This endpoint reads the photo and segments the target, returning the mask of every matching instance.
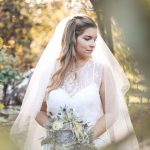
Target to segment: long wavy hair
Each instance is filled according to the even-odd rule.
[[[45,96],[45,100],[47,100],[49,92],[61,86],[64,81],[66,74],[68,70],[72,70],[76,68],[77,60],[76,47],[76,43],[77,37],[83,33],[86,29],[91,27],[96,28],[97,28],[96,24],[95,23],[90,17],[86,16],[76,16],[74,17],[68,21],[64,30],[64,31],[61,44],[61,50],[59,58],[57,60],[60,65],[60,68],[56,71],[52,77],[50,82],[47,87]]]

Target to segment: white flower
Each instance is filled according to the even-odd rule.
[[[55,121],[53,124],[52,128],[54,129],[52,130],[58,130],[63,128],[63,122],[61,121]]]

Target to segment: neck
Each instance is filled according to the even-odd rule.
[[[86,58],[77,58],[77,65],[80,64],[84,64],[85,63],[90,59],[92,58],[90,57]]]
[[[76,68],[79,68],[85,65],[85,63],[87,63],[91,58],[92,57],[88,58],[85,59],[85,58],[80,59],[82,58],[78,59],[77,58]]]

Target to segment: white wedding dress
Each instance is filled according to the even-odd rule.
[[[63,85],[57,89],[50,92],[47,104],[47,111],[52,113],[53,115],[57,114],[60,108],[60,106],[67,106],[70,108],[74,108],[75,111],[80,118],[86,122],[88,122],[90,126],[94,125],[97,121],[103,114],[102,106],[100,97],[99,92],[99,88],[101,83],[101,79],[103,67],[102,64],[97,63],[92,60],[90,60],[75,72],[78,74],[76,79],[75,80],[74,75],[72,72],[68,73],[67,77],[66,77]],[[110,143],[110,140],[107,132],[104,133],[104,134],[100,136],[97,140],[94,141],[96,148],[100,148]],[[50,145],[44,145],[42,150],[50,150]]]
[[[106,131],[95,140],[94,143],[97,148],[100,149],[109,144],[118,141],[130,133],[134,132],[132,125],[128,112],[128,110],[121,92],[117,77],[115,77],[113,73],[117,70],[111,70],[111,68],[106,64],[101,63],[91,59],[76,71],[77,76],[75,77],[73,72],[69,72],[66,77],[62,86],[56,89],[51,91],[48,96],[47,105],[47,111],[52,113],[53,115],[57,115],[61,107],[67,106],[74,109],[77,116],[81,118],[83,121],[88,122],[90,127],[91,127],[104,115],[106,126]],[[41,109],[35,106],[40,104],[35,102],[36,94],[43,100],[43,96],[39,94],[45,94],[45,90],[42,92],[36,93],[36,88],[39,84],[42,88],[40,89],[48,87],[42,82],[48,83],[49,77],[43,81],[41,79],[38,84],[34,81],[30,83],[31,87],[29,86],[27,94],[27,98],[26,97],[19,115],[14,124],[11,130],[11,136],[13,140],[17,144],[20,149],[27,150],[50,150],[52,149],[50,144],[41,146],[41,142],[42,138],[46,135],[46,129],[39,125],[35,119],[36,114],[28,114],[33,110],[30,109],[38,108],[34,110],[34,112],[38,111],[37,112]],[[139,150],[138,142],[135,135],[134,135],[126,141],[120,145],[117,145],[117,150]],[[101,97],[105,97],[105,115],[103,112]],[[31,91],[31,96],[28,96]],[[54,72],[57,70],[57,66]],[[32,86],[34,83],[34,89]],[[46,72],[41,72],[44,74]]]

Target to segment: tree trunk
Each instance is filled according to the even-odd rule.
[[[7,89],[8,87],[9,86],[4,84],[3,91],[3,96],[2,101],[6,106],[7,104],[5,102]]]
[[[101,33],[101,35],[104,40],[110,49],[113,54],[114,54],[113,42],[112,37],[111,22],[111,13],[108,6],[110,5],[110,1],[108,0],[90,0],[93,6],[95,12],[96,12],[98,24],[99,29]]]

